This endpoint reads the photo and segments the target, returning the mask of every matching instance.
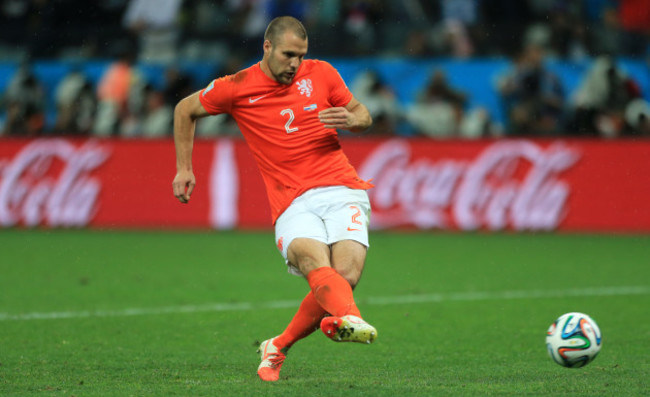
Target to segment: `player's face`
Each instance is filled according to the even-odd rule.
[[[274,79],[280,83],[285,84],[291,84],[303,59],[307,52],[308,44],[308,40],[304,40],[295,35],[293,32],[288,31],[283,34],[273,43],[268,40],[264,42],[264,53],[270,71]]]

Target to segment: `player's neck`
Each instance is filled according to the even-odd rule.
[[[260,67],[263,73],[270,79],[276,82],[277,82],[270,69],[268,63],[264,57],[260,62]]]

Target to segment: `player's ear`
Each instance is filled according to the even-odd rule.
[[[265,40],[263,44],[263,46],[264,54],[267,55],[270,53],[272,46],[272,44],[270,40]]]

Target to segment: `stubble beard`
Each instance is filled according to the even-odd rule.
[[[283,73],[276,74],[275,77],[276,81],[278,81],[280,83],[286,85],[290,85],[293,81],[294,76],[295,78],[295,72],[294,75],[290,77],[285,74],[287,72],[281,72]]]
[[[295,71],[294,71],[292,76],[291,77],[287,76],[286,72],[288,71],[284,70],[276,74],[270,66],[272,65],[268,65],[271,70],[276,81],[280,83],[286,85],[291,85],[295,76]]]

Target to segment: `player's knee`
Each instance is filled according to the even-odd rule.
[[[288,249],[287,258],[290,264],[294,265],[296,267],[305,275],[317,268],[331,265],[330,264],[329,248],[324,244],[314,240],[298,238],[292,241]]]
[[[311,257],[301,257],[296,261],[295,266],[306,276],[314,270],[318,268],[327,266],[327,262],[319,261]]]
[[[358,283],[361,276],[361,272],[359,268],[355,266],[346,266],[344,267],[335,269],[350,285],[354,289]]]
[[[308,253],[310,254],[293,255],[290,263],[294,265],[306,276],[312,271],[318,268],[323,267],[330,267],[329,257],[321,255],[314,255],[314,253]]]

